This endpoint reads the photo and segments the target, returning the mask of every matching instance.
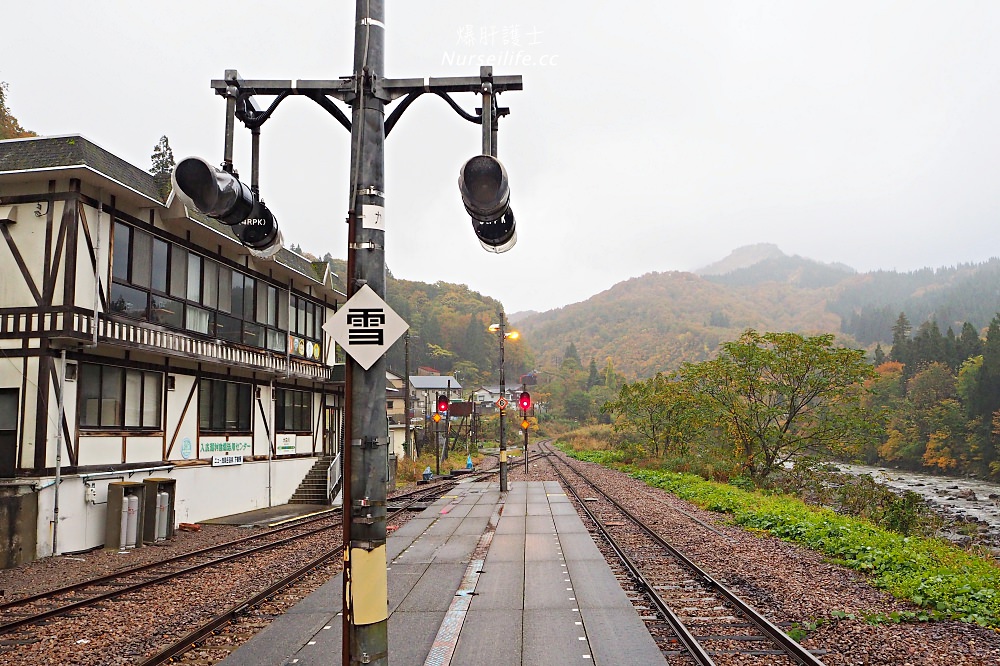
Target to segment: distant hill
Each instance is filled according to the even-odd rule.
[[[706,275],[707,279],[722,284],[737,286],[759,285],[770,282],[778,282],[805,288],[815,289],[825,287],[830,287],[842,282],[846,277],[855,274],[854,270],[841,264],[827,264],[796,256],[781,255],[768,257],[754,264],[736,269],[724,274]]]
[[[812,332],[825,332],[839,327],[840,318],[824,310],[826,294],[781,283],[762,284],[749,288],[738,288],[684,272],[648,274],[622,282],[586,301],[525,318],[517,323],[523,339],[531,346],[542,369],[558,367],[564,351],[572,342],[585,365],[593,357],[602,368],[610,358],[615,370],[630,378],[651,376],[658,371],[674,369],[684,362],[702,360],[714,354],[721,342],[734,339],[748,327],[764,330],[804,330]]]
[[[724,259],[694,271],[695,274],[704,276],[717,275],[724,275],[740,269],[749,267],[769,259],[783,258],[787,256],[776,245],[769,243],[760,243],[735,249]]]
[[[843,264],[828,264],[785,254],[772,244],[761,244],[735,250],[728,258],[692,273],[652,273],[622,282],[583,302],[526,317],[517,323],[526,343],[531,345],[541,369],[557,368],[568,345],[572,342],[585,364],[593,357],[601,368],[610,359],[616,370],[631,379],[675,369],[683,362],[698,362],[716,353],[720,342],[734,339],[749,326],[760,330],[795,331],[805,334],[836,333],[840,343],[872,349],[880,341],[886,350],[892,339],[892,326],[903,311],[915,329],[924,321],[934,319],[944,333],[950,326],[957,333],[966,320],[981,330],[1000,309],[1000,258],[985,263],[901,273],[884,271],[862,274]]]
[[[519,311],[512,313],[506,315],[509,322],[513,323],[517,323],[528,317],[540,314],[536,311],[532,310],[527,310],[525,311]]]

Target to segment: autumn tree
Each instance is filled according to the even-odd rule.
[[[613,430],[632,436],[647,451],[656,456],[671,450],[682,452],[686,447],[685,415],[693,406],[689,395],[674,375],[657,374],[654,378],[623,385],[620,389],[616,398],[602,404],[602,412],[614,414]]]
[[[863,350],[834,347],[832,334],[804,337],[795,333],[759,333],[749,328],[738,341],[726,343],[716,359],[683,366],[679,374],[690,391],[696,392],[710,420],[714,420],[730,437],[734,451],[746,474],[755,481],[763,480],[779,466],[797,454],[856,450],[872,436],[871,417],[859,400],[865,390],[861,383],[875,376],[873,369],[865,360]]]
[[[24,129],[13,115],[7,105],[7,98],[8,84],[5,82],[0,82],[0,140],[7,139],[21,138],[37,136],[35,132]]]

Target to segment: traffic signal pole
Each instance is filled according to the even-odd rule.
[[[505,427],[505,408],[500,406],[499,413],[499,475],[501,492],[508,492],[508,469]],[[500,390],[501,399],[506,400],[504,346],[506,335],[506,323],[504,313],[501,309],[500,316],[499,336],[500,342],[500,361],[499,368]]]

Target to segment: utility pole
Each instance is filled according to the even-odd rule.
[[[346,406],[350,446],[344,499],[345,529],[343,640],[343,664],[388,664],[386,520],[386,470],[388,451],[384,356],[366,370],[347,355],[346,373],[349,378]],[[378,88],[384,77],[384,0],[357,0],[356,9],[351,130],[347,297],[367,284],[381,299],[385,299],[385,221],[370,218],[384,214],[385,198],[384,175],[384,93]]]
[[[404,391],[405,391],[404,402],[405,421],[404,442],[404,449],[407,455],[415,459],[416,457],[415,445],[411,447],[411,425],[412,419],[411,410],[412,406],[410,392],[411,390],[409,377],[410,375],[410,333],[408,329],[405,334]]]
[[[412,101],[427,92],[442,99],[465,120],[482,126],[482,153],[471,158],[459,171],[459,190],[479,242],[485,250],[501,254],[516,244],[515,220],[509,204],[509,185],[504,167],[496,157],[497,122],[510,111],[497,105],[497,94],[522,88],[521,76],[493,76],[492,67],[481,67],[478,77],[388,79],[384,77],[385,0],[356,0],[353,68],[350,76],[320,80],[243,79],[235,69],[226,71],[224,79],[210,82],[215,92],[227,100],[227,117],[224,161],[222,171],[197,158],[189,158],[182,173],[179,164],[174,173],[175,191],[196,196],[192,207],[233,227],[235,236],[259,257],[270,257],[282,247],[276,221],[259,196],[257,182],[260,129],[284,99],[301,95],[316,102],[351,133],[350,180],[348,199],[348,265],[345,280],[347,297],[365,296],[366,285],[383,303],[359,311],[349,324],[376,338],[348,342],[378,351],[396,339],[383,343],[383,333],[388,333],[386,312],[384,141]],[[364,366],[348,351],[345,370],[344,540],[343,666],[361,664],[388,666],[386,546],[386,511],[388,450],[384,355]],[[233,129],[237,118],[252,131],[253,146],[251,188],[239,182],[232,162]],[[200,201],[202,193],[221,195],[220,183],[240,194],[235,205],[216,209],[213,197]],[[460,92],[481,95],[481,111],[469,114],[449,95]],[[276,97],[264,110],[254,101],[257,95]],[[385,105],[398,100],[390,116],[385,116]],[[350,118],[333,100],[350,105]]]

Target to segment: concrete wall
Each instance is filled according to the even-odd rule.
[[[37,496],[29,486],[8,485],[0,487],[0,568],[11,568],[34,560],[36,553],[36,539],[35,526],[37,522]]]

